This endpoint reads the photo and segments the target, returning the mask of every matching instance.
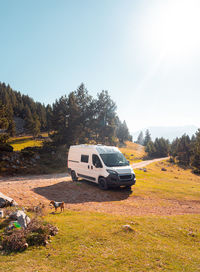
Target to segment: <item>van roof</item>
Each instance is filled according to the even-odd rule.
[[[97,145],[90,145],[83,144],[79,145],[74,145],[69,148],[81,148],[85,149],[84,148],[96,150],[99,154],[108,153],[112,153],[119,152],[119,149],[117,147],[113,146]]]

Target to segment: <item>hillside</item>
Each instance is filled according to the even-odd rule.
[[[0,124],[4,128],[12,135],[23,133],[39,134],[40,130],[45,131],[47,130],[48,109],[40,103],[35,101],[27,95],[22,94],[18,91],[14,91],[10,86],[0,82],[0,121],[3,117],[8,121],[3,123],[5,124]]]
[[[128,141],[126,141],[124,147],[121,147],[119,148],[121,152],[125,155],[126,159],[130,161],[130,162],[134,162],[140,160],[142,160],[146,155],[144,148],[144,146]]]

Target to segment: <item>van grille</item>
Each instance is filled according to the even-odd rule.
[[[131,180],[132,179],[132,175],[120,175],[119,178],[120,176],[120,180]]]

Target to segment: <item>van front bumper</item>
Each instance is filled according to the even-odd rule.
[[[130,186],[135,184],[136,183],[136,179],[134,174],[120,174],[122,175],[109,174],[107,178],[106,179],[108,186],[113,187],[126,186]]]

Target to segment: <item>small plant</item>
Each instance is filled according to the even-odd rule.
[[[55,236],[58,232],[58,228],[50,224],[37,219],[38,218],[34,218],[29,224],[27,228],[25,229],[5,229],[4,233],[3,234],[0,238],[1,244],[1,249],[8,253],[12,252],[16,252],[25,250],[29,246],[39,245],[43,245],[44,246],[48,244],[48,240],[49,240],[51,236]]]
[[[26,242],[26,239],[25,234],[23,230],[13,230],[12,232],[8,232],[4,233],[4,236],[2,242],[2,246],[3,250],[7,251],[8,252],[14,252],[21,251],[25,250],[28,246]]]

